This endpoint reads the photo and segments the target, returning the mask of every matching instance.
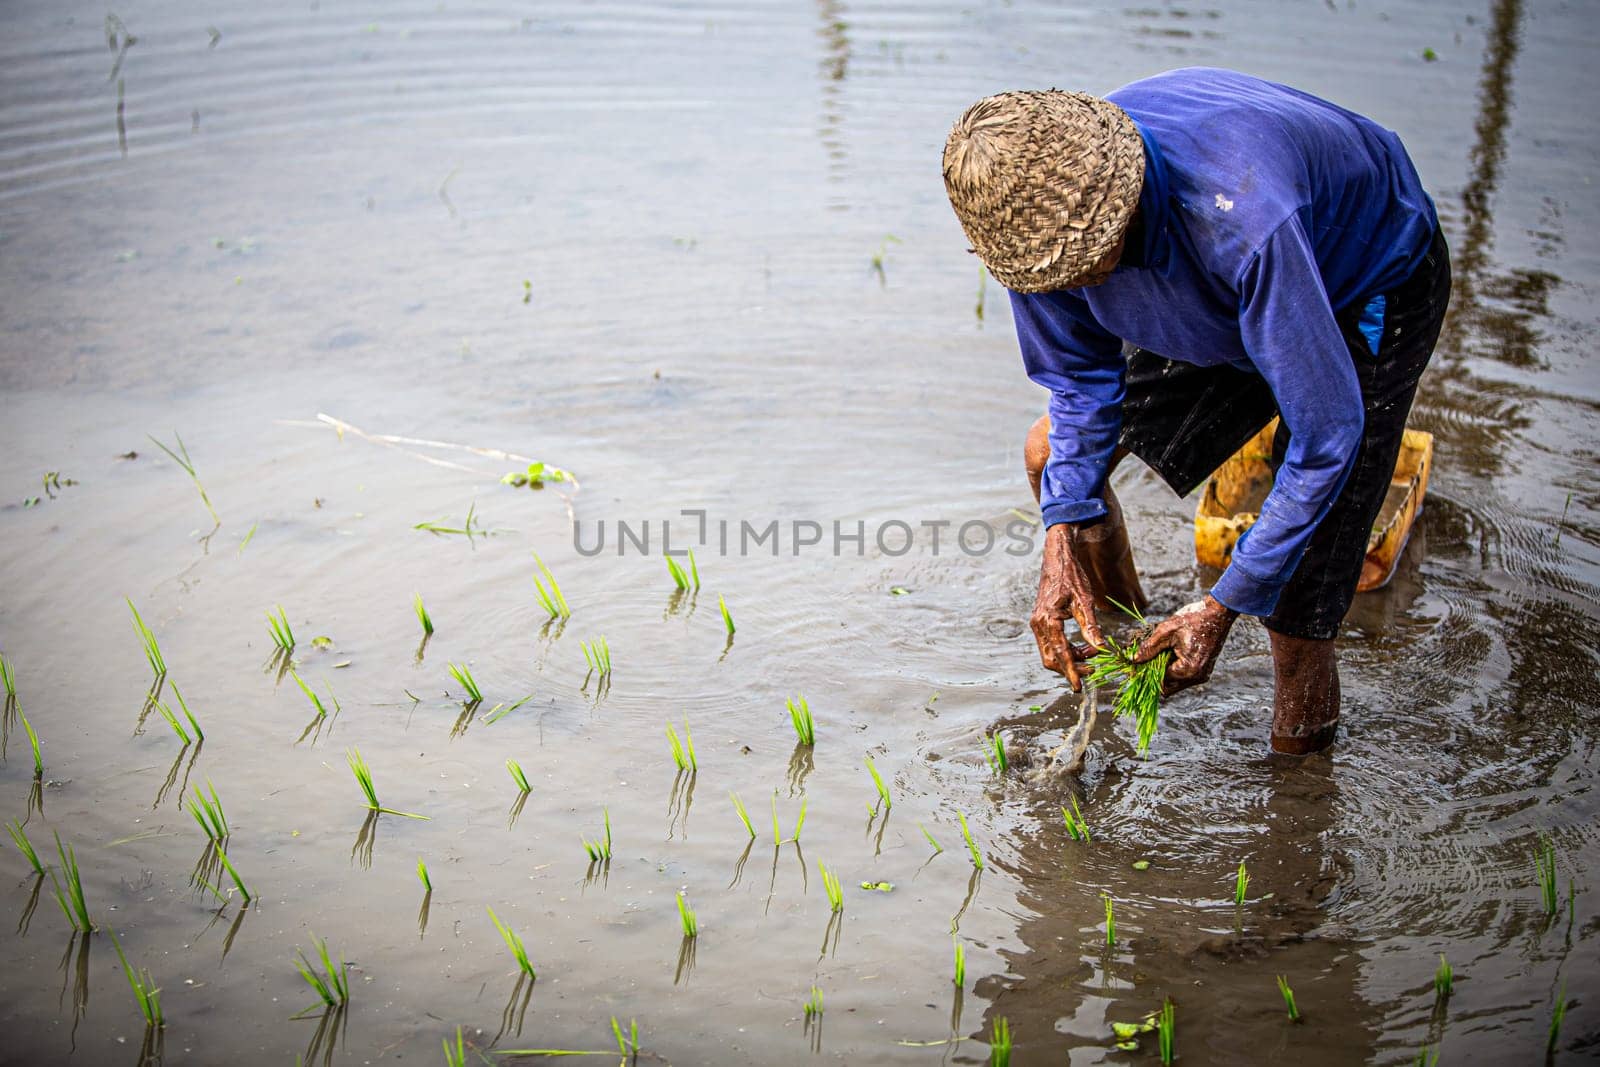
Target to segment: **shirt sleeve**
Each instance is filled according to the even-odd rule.
[[[1292,216],[1265,241],[1241,274],[1239,319],[1243,343],[1251,361],[1267,381],[1291,435],[1286,455],[1254,525],[1238,540],[1228,567],[1211,591],[1214,599],[1243,614],[1270,616],[1287,581],[1296,569],[1319,522],[1326,516],[1352,469],[1364,428],[1364,406],[1350,351],[1334,318],[1312,248],[1298,216]]]
[[[1120,432],[1126,363],[1121,354],[1121,341],[1098,324],[1083,297],[1064,291],[1024,294],[1010,293],[1013,315],[1026,373],[1033,382],[1049,390],[1050,457],[1041,477],[1041,510],[1046,526],[1091,520],[1107,514],[1103,496],[1107,469]]]

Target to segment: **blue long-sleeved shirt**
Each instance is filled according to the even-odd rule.
[[[1351,357],[1334,312],[1367,302],[1405,279],[1424,254],[1438,220],[1397,135],[1358,115],[1296,90],[1227,70],[1191,67],[1132,83],[1107,95],[1134,119],[1145,142],[1146,170],[1140,202],[1142,242],[1106,282],[1093,287],[1010,296],[1027,375],[1050,390],[1051,454],[1042,479],[1041,506],[1047,526],[1103,516],[1104,478],[1119,435],[1126,363],[1120,351],[1123,340],[1173,359],[1204,366],[1227,364],[1263,375],[1292,434],[1287,455],[1254,526],[1237,542],[1230,565],[1210,592],[1218,601],[1245,614],[1268,615],[1348,475],[1363,431],[1363,404]]]

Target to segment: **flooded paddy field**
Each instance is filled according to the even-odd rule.
[[[8,837],[0,857],[0,1062],[435,1063],[459,1026],[471,1050],[616,1050],[610,1020],[637,1021],[640,1063],[982,1063],[1004,1018],[1020,1064],[1156,1062],[1154,1034],[1119,1052],[1111,1029],[1173,1002],[1181,1063],[1410,1064],[1426,1044],[1446,1063],[1540,1063],[1559,1001],[1558,1063],[1600,1056],[1600,849],[1594,757],[1600,730],[1600,385],[1593,338],[1600,285],[1596,22],[1584,5],[1540,3],[879,3],[231,4],[9,3],[0,57],[0,649],[11,669],[0,806],[59,878],[55,833],[74,850],[94,934],[81,935]],[[948,125],[971,99],[1008,87],[1100,90],[1186,64],[1235,67],[1317,91],[1400,132],[1436,200],[1455,261],[1453,309],[1412,420],[1437,436],[1433,480],[1418,532],[1392,585],[1357,599],[1342,640],[1345,728],[1328,756],[1279,763],[1266,750],[1273,673],[1260,626],[1237,626],[1211,684],[1169,700],[1147,759],[1104,713],[1081,779],[990,773],[982,738],[999,729],[1017,763],[1059,741],[1078,703],[1039,663],[1027,627],[1039,560],[1020,448],[1044,395],[1024,379],[1003,290],[981,278],[945,200],[937,161]],[[1192,506],[1131,463],[1116,478],[1156,612],[1171,612],[1210,584],[1192,559]],[[324,1013],[294,964],[322,938],[350,964],[348,1006]],[[159,988],[167,1027],[149,1043],[112,937]],[[167,672],[155,694],[195,738],[187,746],[161,717],[129,602],[157,640]],[[190,813],[215,788],[242,894]],[[501,483],[535,460],[577,476],[537,491]],[[552,621],[541,605],[535,552],[558,581],[571,617]],[[694,546],[700,588],[679,593],[662,559]],[[1543,839],[1556,857],[1555,915],[1545,913],[1534,859]],[[428,818],[372,813],[346,759],[358,749],[381,805]],[[797,745],[786,702],[803,695],[815,719],[815,746]],[[692,731],[697,773],[674,766],[667,725]],[[537,980],[524,979],[488,909],[521,938]],[[281,607],[296,646],[277,656],[265,615]],[[1071,840],[1058,810],[1077,800],[1093,840]],[[604,637],[611,672],[598,678],[583,646]],[[1448,1001],[1433,989],[1441,953],[1456,972]],[[1293,986],[1302,1020],[1288,1021],[1277,977]],[[464,666],[484,698],[473,706],[452,665]],[[191,459],[192,479],[150,436]],[[679,892],[699,921],[684,938]]]

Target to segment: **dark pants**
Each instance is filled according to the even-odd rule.
[[[1303,558],[1285,588],[1273,614],[1262,621],[1269,629],[1290,637],[1332,639],[1353,599],[1371,531],[1388,490],[1414,394],[1441,330],[1451,288],[1449,257],[1443,235],[1436,232],[1429,250],[1408,279],[1386,293],[1382,337],[1375,357],[1359,327],[1359,305],[1336,315],[1353,362],[1363,398],[1366,423],[1351,473],[1336,501],[1316,529]],[[1181,496],[1189,494],[1279,412],[1264,378],[1253,372],[1225,366],[1198,367],[1136,348],[1129,354],[1121,444],[1155,470]],[[1283,461],[1290,431],[1281,421],[1272,447],[1274,468]]]

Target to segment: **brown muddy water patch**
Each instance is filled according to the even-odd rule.
[[[1231,0],[1208,8],[826,3],[795,8],[716,5],[400,6],[117,10],[13,4],[0,56],[0,356],[0,645],[42,752],[39,785],[21,719],[7,716],[0,807],[56,870],[55,831],[74,848],[95,933],[80,936],[14,847],[0,861],[2,1062],[143,1060],[143,1026],[110,937],[160,986],[171,1062],[431,1061],[459,1025],[473,1048],[616,1049],[610,1019],[638,1020],[642,1063],[981,1062],[1003,1017],[1020,1063],[1155,1060],[1114,1050],[1111,1026],[1174,1002],[1179,1062],[1409,1063],[1428,1044],[1447,1062],[1538,1062],[1564,990],[1560,1063],[1597,1051],[1594,750],[1600,734],[1600,520],[1594,172],[1595,26],[1578,11],[1514,2],[1297,9]],[[937,178],[938,145],[963,105],[1000,87],[1059,85],[1098,89],[1188,63],[1238,67],[1319,91],[1400,131],[1437,201],[1456,260],[1456,303],[1413,419],[1437,438],[1435,477],[1419,532],[1390,588],[1359,600],[1345,631],[1346,730],[1331,755],[1287,764],[1266,753],[1271,667],[1260,627],[1239,627],[1211,686],[1168,702],[1148,760],[1105,714],[1078,782],[990,773],[982,738],[999,728],[1018,761],[1060,741],[1077,705],[1038,664],[1026,628],[1038,553],[1007,553],[1011,508],[1030,512],[1020,445],[1044,398],[1023,378],[1001,291],[979,285]],[[1131,467],[1118,480],[1156,611],[1169,612],[1205,587],[1190,551],[1191,506]],[[291,1020],[317,998],[293,965],[316,937],[351,964],[348,1007]],[[382,435],[470,445],[559,464],[583,487],[501,485],[520,459],[335,433],[318,412]],[[152,678],[124,597],[156,635],[169,672],[160,699],[205,732],[186,745],[146,701]],[[694,533],[705,511],[699,592],[678,592],[661,557],[662,521]],[[189,811],[215,785],[247,906]],[[720,550],[721,522],[781,529],[779,549]],[[562,585],[572,617],[551,624],[534,589],[535,551]],[[147,439],[177,432],[222,523],[216,530],[191,478]],[[1558,915],[1544,914],[1533,856],[1543,834],[1557,857]],[[426,819],[371,813],[347,761],[352,749],[368,764],[379,803]],[[803,694],[816,719],[815,748],[797,745],[785,702]],[[665,732],[688,722],[700,767],[680,773]],[[264,617],[280,606],[296,640],[287,674]],[[651,551],[616,552],[617,523],[650,521]],[[972,556],[951,545],[967,522],[996,532],[995,549]],[[527,981],[490,915],[520,936],[538,980]],[[1072,840],[1059,811],[1077,800],[1093,840]],[[595,678],[581,645],[603,638],[613,671]],[[909,551],[873,535],[899,521],[917,532]],[[1440,1007],[1432,982],[1440,953],[1456,974]],[[1292,985],[1303,1021],[1286,1019],[1277,976]],[[678,893],[696,911],[698,936],[684,941]],[[411,604],[420,592],[436,628],[427,641]],[[822,868],[839,877],[844,909],[831,910]],[[611,862],[589,861],[610,819]],[[464,708],[461,664],[484,697]]]

